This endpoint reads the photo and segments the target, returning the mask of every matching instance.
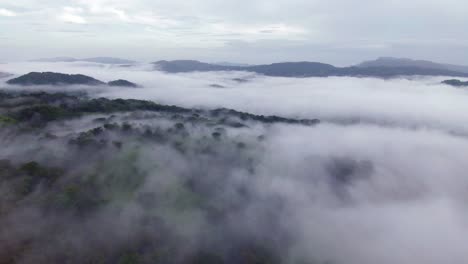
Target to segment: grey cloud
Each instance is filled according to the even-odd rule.
[[[19,17],[16,25],[29,22],[46,20],[48,29],[57,27],[59,22],[52,19],[61,16],[75,22],[87,22],[90,30],[105,37],[104,45],[113,46],[129,34],[142,38],[147,37],[146,25],[157,28],[160,32],[153,32],[155,39],[163,37],[164,41],[151,40],[143,50],[131,43],[122,43],[119,52],[121,57],[130,56],[136,50],[141,53],[134,57],[163,56],[168,53],[174,59],[178,57],[171,54],[171,50],[177,49],[181,51],[191,47],[195,50],[185,55],[191,58],[200,56],[196,50],[202,50],[202,54],[209,54],[213,48],[217,47],[218,60],[234,60],[228,45],[230,41],[245,41],[258,46],[258,50],[237,50],[242,60],[265,61],[265,57],[273,57],[262,38],[251,33],[256,31],[274,41],[278,47],[287,46],[299,41],[302,50],[287,51],[281,56],[288,60],[294,60],[299,57],[315,58],[340,64],[349,64],[381,55],[389,55],[441,60],[442,62],[465,63],[466,59],[461,53],[457,43],[466,42],[463,37],[468,20],[460,11],[468,8],[467,4],[462,1],[454,0],[443,3],[435,0],[427,1],[350,1],[336,0],[328,1],[282,0],[273,2],[260,0],[252,1],[148,1],[144,0],[134,1],[113,0],[85,1],[72,0],[66,1],[49,1],[45,4],[30,0],[21,0],[14,3],[0,4],[3,8],[30,10]],[[69,43],[64,47],[71,53],[80,53],[85,57],[96,53],[90,42],[87,48],[82,49]],[[61,14],[64,7],[79,8],[84,12],[71,17]],[[286,34],[276,34],[269,26],[281,24],[292,30]],[[46,38],[44,44],[33,49],[38,54],[43,53],[55,40]],[[352,48],[329,51],[326,47],[344,46]],[[221,41],[215,37],[219,35],[227,35],[226,39]],[[189,33],[180,36],[180,28],[185,29]],[[197,42],[198,37],[205,38],[204,42]],[[108,25],[104,31],[99,25]],[[13,31],[7,30],[8,35],[14,35]],[[157,45],[157,52],[150,48]],[[434,40],[433,44],[428,44],[427,40]],[[443,39],[454,39],[449,43]],[[375,51],[376,47],[381,47],[381,51]],[[16,42],[26,41],[20,38]],[[420,40],[417,45],[413,40]],[[420,50],[420,46],[428,47]]]
[[[173,183],[168,175],[186,175],[192,170],[203,175],[211,186],[218,186],[222,191],[214,205],[239,198],[229,187],[246,182],[255,195],[242,211],[232,215],[233,222],[225,223],[233,234],[249,235],[269,241],[275,241],[284,231],[292,237],[292,242],[283,244],[282,249],[291,253],[292,262],[368,264],[420,263],[437,264],[449,261],[463,263],[468,262],[466,228],[468,212],[465,205],[468,198],[465,190],[468,185],[466,155],[468,144],[468,128],[466,121],[468,91],[439,84],[443,77],[382,80],[369,78],[273,78],[238,72],[176,74],[172,75],[153,71],[149,65],[140,65],[133,68],[106,67],[101,65],[73,63],[56,64],[44,63],[11,63],[1,65],[0,70],[20,74],[38,69],[87,74],[107,82],[118,76],[143,84],[143,89],[127,89],[101,88],[89,91],[92,96],[99,97],[148,99],[168,104],[204,108],[227,107],[259,114],[276,114],[289,117],[319,118],[323,121],[317,126],[305,127],[284,125],[256,126],[238,132],[228,131],[231,135],[252,141],[253,150],[245,156],[233,154],[226,145],[219,144],[221,159],[216,162],[203,160],[199,155],[185,157],[171,148],[142,146],[142,153],[137,160],[140,167],[151,171],[156,161],[162,163],[157,173],[151,175],[140,191],[163,190]],[[72,226],[93,234],[97,226],[104,236],[119,244],[123,241],[136,241],[145,230],[135,224],[147,214],[136,201],[121,206],[119,214],[110,206],[85,223],[76,223],[70,219]],[[185,227],[180,231],[187,245],[201,236],[215,234],[219,229],[210,229],[198,210],[189,210],[190,222],[180,218],[178,224]],[[54,125],[53,131],[67,134],[77,128],[84,129],[93,128],[92,117]],[[33,137],[23,150],[16,149],[14,142],[5,140],[3,155],[22,157],[40,144]],[[76,246],[72,252],[88,252],[86,239],[72,228],[66,241]],[[242,164],[251,154],[254,158],[254,176],[225,162],[233,158]],[[34,219],[47,227],[47,220],[41,219],[32,212],[20,212],[8,223],[14,227],[15,220]],[[165,128],[174,122],[141,118],[140,125],[152,122]],[[63,148],[48,146],[55,154],[74,155]],[[8,229],[15,235],[32,232],[32,230]],[[193,128],[189,133],[202,137],[203,129]],[[226,89],[216,89],[209,86],[214,83],[224,85]],[[264,135],[263,141],[253,143],[259,134]],[[227,175],[222,182],[216,181],[218,175]],[[244,78],[246,82],[236,82],[234,78]],[[80,87],[67,87],[67,89],[91,89]],[[112,225],[106,224],[110,217],[114,221]],[[129,120],[119,115],[117,120]],[[58,248],[63,244],[53,241]],[[38,87],[28,88],[37,92]],[[265,229],[275,227],[274,232]],[[43,151],[36,155],[42,158]]]

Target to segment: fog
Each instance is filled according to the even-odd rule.
[[[436,128],[463,133],[467,132],[468,124],[464,122],[468,108],[466,101],[468,90],[450,87],[439,83],[450,77],[416,77],[393,79],[330,77],[326,78],[287,78],[258,76],[251,73],[235,72],[167,74],[152,70],[151,65],[143,64],[131,68],[88,63],[18,63],[0,65],[0,70],[16,74],[24,74],[31,71],[57,71],[65,73],[81,73],[105,81],[121,78],[143,85],[145,89],[86,88],[87,91],[97,91],[94,95],[115,98],[131,98],[148,100],[188,107],[200,107],[207,108],[224,107],[261,114],[273,114],[347,122],[373,122],[400,126],[425,128]],[[213,83],[226,88],[212,88]]]
[[[144,99],[191,108],[210,109],[222,107],[253,113],[298,118],[320,119],[321,123],[314,126],[248,123],[246,128],[227,129],[226,138],[219,143],[207,141],[204,135],[211,133],[210,126],[186,126],[191,142],[182,154],[163,144],[147,144],[127,139],[121,134],[109,134],[106,139],[128,141],[124,147],[128,152],[138,145],[138,156],[133,163],[147,175],[136,192],[140,194],[163,192],[182,179],[203,175],[200,189],[207,190],[214,206],[237,208],[228,219],[214,225],[201,209],[167,213],[164,217],[183,239],[186,250],[206,246],[221,251],[226,250],[215,241],[257,239],[282,250],[279,254],[290,263],[375,264],[411,264],[468,263],[468,210],[465,205],[468,200],[467,156],[468,144],[468,90],[440,84],[444,77],[419,77],[388,79],[335,77],[329,78],[281,78],[261,76],[243,72],[168,74],[155,71],[147,64],[124,68],[90,64],[72,63],[62,64],[17,63],[0,65],[0,71],[18,75],[33,71],[50,71],[85,74],[104,81],[124,79],[140,84],[143,88],[87,87],[42,87],[20,88],[3,84],[5,90],[87,91],[92,97]],[[40,141],[38,135],[24,135],[13,138],[10,131],[1,133],[2,157],[18,161],[36,160],[68,167],[72,178],[78,172],[90,170],[95,161],[115,162],[117,171],[119,157],[108,159],[113,150],[106,149],[93,153],[72,150],[62,142],[96,126],[93,120],[101,116],[92,116],[63,122],[53,122],[45,130],[64,138],[52,141]],[[50,244],[63,249],[72,246],[71,254],[85,254],[92,250],[74,228],[82,230],[87,234],[99,230],[110,241],[131,243],[144,234],[151,237],[161,230],[145,229],[136,223],[149,213],[150,209],[131,199],[120,206],[120,214],[114,212],[117,202],[103,208],[85,223],[71,222],[69,226],[58,228],[71,233],[64,246],[55,241]],[[22,208],[3,221],[12,229],[0,237],[4,239],[36,232],[23,228],[34,219],[41,225],[50,228],[50,219],[40,220],[36,211]],[[118,123],[129,122],[136,127],[171,128],[175,122],[164,116],[138,116],[124,113],[116,117]],[[219,154],[214,157],[201,155],[196,144],[208,144]],[[252,196],[244,200],[235,190],[240,186],[246,186]],[[39,252],[34,251],[22,259],[24,263],[33,263]],[[231,142],[247,142],[247,150],[232,148]],[[96,235],[93,240],[98,246],[100,237]],[[214,88],[211,84],[217,84],[225,88]],[[37,246],[35,250],[44,250],[44,246]],[[66,221],[60,216],[58,222]]]

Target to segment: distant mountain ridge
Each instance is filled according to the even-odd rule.
[[[457,65],[438,63],[430,61],[424,60],[416,60],[405,58],[381,57],[375,60],[367,61],[355,66],[360,67],[417,67],[427,69],[434,69],[447,70],[465,73],[468,73],[468,66]]]
[[[137,84],[130,82],[126,80],[118,79],[120,80],[111,81],[106,84],[110,86],[126,87],[130,87],[135,88],[140,87]]]
[[[107,64],[133,64],[137,62],[135,61],[110,57],[99,57],[87,58],[79,59],[71,57],[57,57],[53,58],[45,58],[34,60],[32,61],[37,62],[78,62],[80,61],[85,62],[89,62]]]
[[[226,66],[235,66],[244,67],[251,66],[253,65],[243,63],[239,63],[227,62],[214,62],[216,63],[211,63],[215,65]]]
[[[117,58],[107,57],[95,57],[93,58],[89,58],[81,59],[81,61],[98,63],[109,64],[132,64],[137,62],[135,61]]]
[[[386,66],[380,65],[364,67],[365,66],[338,67],[328,64],[316,62],[290,62],[276,63],[265,65],[243,66],[226,66],[213,64],[192,60],[186,60],[164,61],[166,60],[153,63],[156,69],[166,72],[173,73],[199,72],[222,71],[243,71],[252,72],[268,76],[287,77],[323,77],[338,76],[361,77],[371,77],[388,78],[400,76],[410,76],[414,75],[431,76],[441,76],[468,77],[468,73],[446,69],[432,68],[426,68],[414,65],[392,66]]]
[[[228,66],[206,63],[194,60],[179,60],[169,61],[164,60],[153,63],[157,69],[167,72],[174,73],[178,73],[198,71],[219,71],[232,70],[236,70],[242,67],[236,66]]]
[[[31,72],[29,73],[7,81],[8,84],[13,85],[31,86],[36,85],[50,85],[54,86],[59,85],[86,85],[93,86],[104,85],[126,87],[139,87],[135,84],[126,80],[119,80],[113,81],[106,83],[86,75],[78,74],[67,74],[51,72]]]
[[[450,85],[456,87],[468,87],[468,81],[465,81],[465,82],[455,79],[451,79],[453,80],[446,80],[442,82],[443,84]]]
[[[8,84],[29,86],[30,85],[59,85],[63,84],[70,85],[101,85],[106,84],[103,82],[88,76],[80,74],[68,74],[48,72],[32,72],[21,76],[7,81]]]

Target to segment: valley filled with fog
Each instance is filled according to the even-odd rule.
[[[0,259],[10,258],[20,263],[139,263],[122,261],[136,259],[141,263],[212,263],[413,264],[468,263],[468,176],[468,89],[441,84],[447,77],[358,78],[354,77],[298,78],[270,77],[248,72],[199,72],[174,74],[155,70],[149,63],[122,66],[77,62],[63,63],[25,62],[0,64],[0,72],[13,74],[0,80],[0,161],[0,193],[2,197],[0,204],[0,239],[8,245],[0,249]],[[106,82],[123,79],[139,84],[137,88],[99,86],[21,86],[6,84],[7,80],[34,71],[84,74]],[[22,181],[8,177],[10,171],[26,176]]]
[[[0,71],[10,72],[19,75],[34,71],[47,71],[67,73],[81,73],[107,82],[117,77],[127,79],[141,85],[143,89],[117,89],[113,87],[82,87],[76,86],[66,87],[67,92],[84,90],[94,97],[123,98],[149,100],[186,107],[216,108],[223,107],[260,114],[273,115],[282,115],[305,118],[318,118],[324,121],[343,123],[372,123],[378,125],[419,129],[430,128],[459,133],[467,133],[468,125],[464,121],[466,117],[465,113],[468,109],[466,102],[467,89],[458,89],[440,83],[449,77],[428,77],[408,76],[388,79],[340,77],[316,78],[294,78],[268,77],[245,72],[210,72],[169,74],[155,70],[149,63],[128,67],[91,63],[30,63],[0,64]],[[5,86],[6,89],[22,89],[54,91],[63,91],[63,87],[39,87],[21,88],[13,86]]]

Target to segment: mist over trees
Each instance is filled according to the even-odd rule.
[[[448,259],[463,263],[468,260],[464,202],[466,198],[466,156],[468,129],[465,121],[466,90],[441,84],[445,77],[396,79],[332,77],[328,78],[275,78],[244,72],[217,72],[168,74],[143,67],[117,67],[101,68],[74,64],[36,64],[10,64],[8,69],[1,69],[21,76],[39,65],[46,71],[56,72],[55,67],[68,74],[79,72],[106,83],[121,76],[142,84],[139,88],[83,85],[1,85],[0,102],[0,263],[208,263],[385,264],[442,263]],[[225,88],[212,87],[217,83]]]
[[[5,228],[1,235],[0,263],[39,263],[53,262],[84,263],[282,263],[287,256],[277,251],[288,248],[287,230],[282,231],[277,222],[263,223],[265,231],[254,234],[247,230],[236,230],[247,214],[265,219],[280,212],[280,204],[264,202],[255,189],[256,154],[265,138],[264,131],[270,124],[283,123],[307,126],[317,124],[317,120],[297,120],[278,117],[265,117],[224,109],[209,111],[187,109],[134,100],[88,99],[65,94],[29,93],[12,94],[2,93],[0,97],[2,130],[1,139],[5,147],[1,155],[0,174],[2,196],[0,224]],[[21,227],[30,223],[35,222],[36,232],[24,232]],[[268,239],[266,229],[277,229],[275,236]],[[256,203],[263,208],[258,212],[248,212]],[[250,178],[238,182],[238,177]]]
[[[456,0],[326,0],[51,0],[0,0],[0,264],[468,264],[468,68],[467,55],[468,1]]]

